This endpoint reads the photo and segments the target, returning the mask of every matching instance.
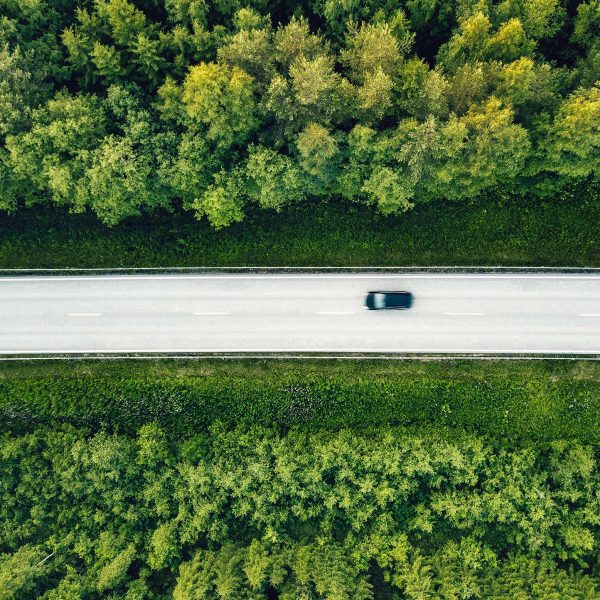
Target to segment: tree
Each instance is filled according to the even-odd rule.
[[[163,164],[160,173],[161,178],[164,182],[165,187],[170,187],[181,200],[184,208],[189,209],[197,203],[212,181],[214,174],[218,171],[222,157],[213,150],[208,140],[198,132],[188,131],[181,136],[174,156],[167,164]]]
[[[448,95],[449,85],[445,76],[438,70],[430,70],[422,60],[412,59],[402,65],[396,87],[398,91],[398,97],[397,102],[400,109],[410,115],[422,120],[429,116],[446,116],[448,111]]]
[[[92,11],[79,7],[76,13],[77,23],[63,30],[62,40],[67,49],[69,58],[75,72],[81,75],[83,85],[87,87],[98,78],[108,85],[127,79],[131,79],[155,86],[162,78],[169,64],[164,55],[165,49],[174,46],[177,37],[182,42],[182,29],[167,34],[161,39],[154,24],[149,23],[144,13],[128,0],[97,0]],[[190,46],[189,37],[183,42]],[[185,50],[179,46],[180,52]]]
[[[327,33],[335,42],[342,41],[350,24],[354,23],[367,22],[374,19],[391,19],[399,15],[398,3],[391,0],[380,1],[370,0],[361,2],[357,0],[318,0],[314,4],[314,11],[325,19],[327,26]],[[402,23],[408,25],[402,12]]]
[[[525,123],[543,118],[555,113],[560,103],[560,91],[563,86],[564,72],[552,69],[548,64],[536,64],[532,59],[524,57],[504,66],[498,74],[498,82],[495,93],[507,103],[513,106],[516,114],[520,121]]]
[[[300,171],[292,159],[287,156],[282,155],[268,148],[259,146],[250,146],[246,168],[246,173],[249,184],[247,190],[249,198],[264,208],[274,209],[278,211],[289,204],[303,199],[305,195],[302,177]]]
[[[84,210],[86,201],[82,198],[82,189],[79,183],[84,177],[86,169],[90,166],[92,153],[100,144],[106,133],[106,113],[99,99],[93,96],[71,96],[65,93],[59,93],[42,108],[33,111],[31,128],[24,133],[8,136],[6,144],[9,152],[10,165],[16,177],[29,183],[30,189],[27,198],[29,202],[39,201],[46,191],[54,203],[68,206],[75,210]]]
[[[211,224],[217,229],[228,226],[235,222],[241,222],[244,216],[243,209],[246,200],[243,194],[242,176],[238,171],[228,172],[222,170],[215,174],[213,183],[208,186],[201,196],[193,201],[191,206],[196,212],[198,219],[205,215]]]
[[[535,42],[529,39],[520,20],[516,18],[513,18],[501,25],[495,34],[489,38],[485,46],[485,57],[492,60],[499,60],[503,62],[507,62],[512,61],[524,56],[530,56],[535,48]]]
[[[528,38],[535,40],[552,37],[560,30],[566,17],[566,12],[560,0],[505,0],[494,7],[493,18],[496,23],[508,22],[512,18],[518,18]]]
[[[227,148],[234,144],[243,143],[258,126],[252,78],[237,66],[231,67],[215,63],[202,63],[191,68],[183,84],[182,100],[188,115],[192,120],[207,126],[207,135],[218,147]]]
[[[366,192],[372,201],[375,202],[378,208],[382,213],[387,215],[404,211],[412,206],[411,199],[415,189],[402,180],[398,173],[389,167],[384,166],[375,169],[371,175],[364,183],[362,187],[362,191]]]
[[[590,0],[592,1],[580,3],[577,7],[577,15],[574,23],[573,40],[585,48],[590,48],[597,45],[600,35],[600,0]]]
[[[51,600],[112,597],[127,598],[237,598],[253,600],[273,594],[291,600],[299,597],[372,598],[374,588],[381,596],[479,597],[596,598],[600,581],[593,574],[599,517],[596,492],[600,476],[594,447],[569,440],[540,446],[506,446],[475,435],[431,435],[394,427],[332,430],[299,428],[212,426],[209,432],[193,433],[182,443],[154,424],[127,434],[94,433],[63,424],[57,429],[45,424],[24,435],[6,433],[0,437],[3,476],[0,480],[0,516],[5,552],[0,558],[0,589],[18,600],[39,597]],[[160,393],[161,385],[153,383],[139,394]]]
[[[445,45],[441,47],[437,57],[438,63],[448,72],[453,73],[460,67],[466,63],[481,61],[486,58],[486,48],[490,37],[491,23],[488,17],[482,12],[478,12],[461,21],[458,30]]]
[[[236,15],[237,26],[239,30],[228,39],[218,50],[219,62],[238,67],[250,75],[259,87],[264,87],[271,80],[275,73],[273,35],[271,26],[257,12],[247,9],[241,9]]]
[[[298,18],[294,16],[287,25],[279,27],[275,33],[274,38],[274,55],[276,60],[282,68],[283,73],[288,72],[290,67],[295,60],[302,58],[311,61],[322,55],[328,55],[330,51],[329,46],[322,37],[311,32],[306,18]]]
[[[167,206],[168,200],[152,184],[153,167],[149,157],[139,153],[134,147],[132,141],[127,137],[107,136],[99,148],[93,153],[91,164],[86,172],[88,193],[85,204],[89,206],[105,224],[112,226],[129,217],[139,215],[143,209],[150,211],[158,206]]]
[[[30,58],[24,56],[18,47],[12,51],[5,45],[0,47],[0,141],[9,133],[17,133],[27,126],[31,117],[32,109],[46,97],[46,87],[30,69]]]
[[[549,132],[547,148],[547,161],[548,169],[566,178],[583,178],[600,172],[600,84],[591,88],[578,90],[574,93],[563,103],[554,120]]]
[[[15,598],[22,598],[34,593],[40,580],[48,571],[46,562],[55,553],[47,553],[39,546],[32,546],[26,543],[13,554],[0,554],[0,600],[11,600]]]
[[[467,112],[470,106],[479,104],[484,100],[488,93],[489,87],[489,81],[487,65],[483,63],[477,62],[459,67],[448,81],[447,99],[450,110],[456,114],[461,115]]]
[[[109,83],[113,83],[119,80],[127,71],[122,66],[122,60],[119,52],[114,47],[104,45],[96,41],[90,54],[90,58],[95,67],[96,73],[105,79]]]
[[[364,123],[375,124],[381,121],[384,117],[390,113],[393,107],[393,97],[394,83],[391,77],[384,73],[381,69],[377,70],[367,75],[362,85],[358,88],[357,93],[359,120]]]
[[[298,136],[296,144],[299,156],[299,164],[308,176],[308,188],[311,193],[327,194],[338,172],[338,145],[335,139],[326,128],[316,123],[309,123]]]
[[[328,126],[341,122],[346,115],[353,113],[355,89],[334,70],[334,62],[330,56],[320,55],[311,60],[301,56],[294,61],[290,67],[290,79],[280,76],[273,77],[266,94],[265,108],[272,113],[280,125],[285,136],[291,137],[310,123],[317,123],[323,126]]]
[[[346,37],[346,47],[341,53],[341,59],[347,66],[353,81],[363,85],[367,76],[379,70],[390,77],[397,76],[403,53],[409,50],[411,40],[405,44],[409,47],[401,48],[388,23],[363,24],[359,27],[353,26]]]
[[[510,62],[522,57],[531,55],[535,47],[535,41],[528,38],[520,20],[516,18],[512,18],[506,22],[500,24],[498,29],[494,34],[489,17],[482,12],[477,12],[460,22],[458,32],[454,34],[448,43],[439,50],[438,61],[448,72],[453,73],[466,63],[494,60],[504,62]]]
[[[529,153],[530,144],[526,130],[513,123],[513,114],[510,109],[502,106],[499,100],[492,98],[482,105],[471,108],[467,114],[462,117],[451,116],[450,120],[441,127],[438,151],[433,160],[434,170],[432,177],[424,179],[421,183],[425,195],[434,198],[462,199],[473,196],[485,189],[512,180],[522,172]]]

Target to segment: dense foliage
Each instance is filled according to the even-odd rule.
[[[375,206],[384,214],[402,212],[417,204],[438,199],[463,200],[501,185],[517,192],[550,196],[573,182],[594,178],[600,164],[600,3],[559,0],[412,0],[359,2],[342,0],[249,1],[130,0],[0,0],[0,208],[10,211],[38,203],[64,206],[73,212],[92,211],[107,225],[159,208],[190,210],[219,227],[241,220],[250,205],[277,210],[303,199],[338,197]]]
[[[600,443],[600,364],[582,361],[569,363],[523,361],[482,363],[465,361],[435,363],[342,361],[217,361],[170,363],[128,361],[109,365],[102,360],[94,363],[4,364],[0,365],[0,432],[31,432],[41,425],[69,424],[93,433],[101,429],[121,433],[134,433],[143,425],[156,421],[174,439],[206,431],[216,421],[228,426],[261,424],[314,430],[383,425],[400,425],[416,427],[447,426],[490,436],[509,445],[526,441],[543,444],[558,439],[571,439],[586,443]]]
[[[503,196],[495,190],[473,201],[423,204],[402,215],[382,215],[373,207],[333,200],[325,202],[314,199],[294,205],[279,213],[248,206],[245,221],[217,231],[205,220],[195,220],[190,213],[147,215],[128,220],[108,229],[92,214],[66,215],[66,209],[40,211],[39,206],[27,209],[0,221],[0,268],[75,268],[232,266],[389,266],[521,265],[587,267],[600,267],[600,185],[581,184],[552,198],[538,199]]]
[[[397,429],[311,434],[291,430],[285,437],[271,429],[221,430],[172,445],[157,426],[148,425],[132,438],[100,433],[88,439],[75,429],[40,430],[22,437],[4,435],[0,440],[3,473],[0,486],[0,598],[59,600],[92,598],[259,599],[477,598],[590,599],[599,597],[598,558],[600,523],[600,470],[592,447],[559,441],[544,449],[523,448],[503,449],[474,436],[413,435]]]

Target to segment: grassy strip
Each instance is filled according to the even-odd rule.
[[[570,438],[592,443],[600,441],[600,363],[544,361],[492,362],[456,362],[260,361],[205,361],[195,362],[173,361],[61,363],[0,363],[0,429],[22,432],[44,423],[64,422],[93,429],[102,428],[131,433],[144,423],[155,420],[178,437],[205,430],[216,420],[231,426],[238,424],[277,424],[284,427],[297,425],[315,429],[377,425],[434,426],[454,427],[502,439],[543,442],[559,438]]]
[[[206,224],[182,215],[166,215],[134,219],[108,230],[90,215],[68,215],[56,212],[42,213],[38,210],[0,219],[0,268],[215,266],[257,266],[486,265],[600,266],[600,193],[597,185],[566,194],[551,202],[528,199],[489,197],[471,203],[422,205],[401,216],[383,217],[367,207],[343,203],[306,203],[277,214],[266,211],[252,211],[244,222],[216,232]]]

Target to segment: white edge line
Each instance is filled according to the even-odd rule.
[[[458,316],[482,316],[486,315],[486,313],[478,312],[446,312],[443,314],[447,315]]]
[[[194,315],[227,315],[232,314],[229,312],[221,312],[223,311],[216,312],[218,311],[212,312],[203,312],[197,311],[199,312],[193,312]]]
[[[299,279],[426,279],[492,279],[579,280],[585,281],[600,280],[600,275],[592,275],[584,273],[555,275],[551,274],[490,274],[486,273],[472,274],[448,274],[442,273],[422,274],[424,273],[414,274],[407,273],[389,274],[347,274],[342,273],[338,274],[295,274],[281,275],[277,274],[253,275],[209,275],[132,275],[81,276],[75,275],[65,277],[61,276],[49,277],[25,276],[0,277],[0,283],[11,283],[49,281],[96,281],[119,280],[127,281],[144,280],[204,280],[208,279],[223,280],[239,280]]]
[[[315,314],[322,315],[351,315],[355,314],[354,312],[350,311],[316,311]]]
[[[102,316],[102,313],[68,313],[67,316],[72,317],[85,317],[98,316]]]
[[[600,317],[600,313],[583,313],[579,314],[579,316],[584,317]]]

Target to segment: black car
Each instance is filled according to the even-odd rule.
[[[413,301],[413,297],[411,293],[406,291],[369,291],[367,294],[365,305],[367,309],[371,310],[384,309],[391,309],[402,310],[409,309],[412,305]]]

